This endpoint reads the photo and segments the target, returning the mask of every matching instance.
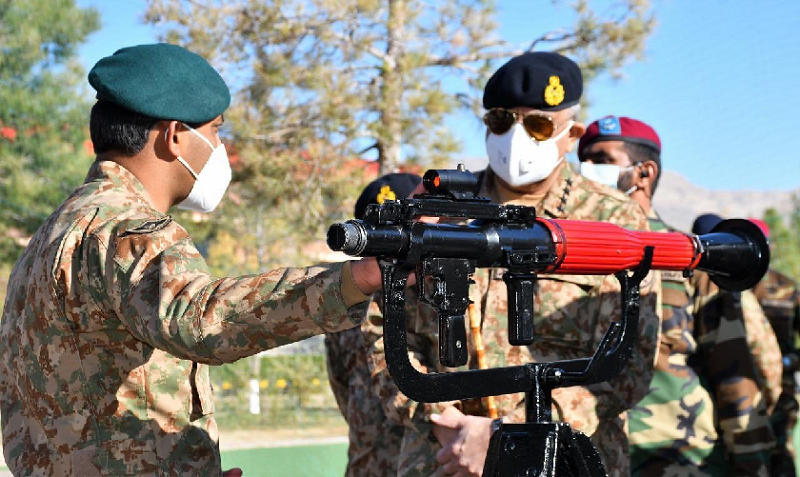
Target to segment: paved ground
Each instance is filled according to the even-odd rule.
[[[225,451],[243,449],[302,446],[309,445],[339,444],[348,442],[346,425],[333,428],[312,428],[300,430],[235,430],[220,433],[220,450]]]

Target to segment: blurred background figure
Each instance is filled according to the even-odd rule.
[[[748,344],[758,376],[758,384],[766,404],[771,429],[775,429],[774,414],[781,392],[781,378],[783,367],[778,340],[754,294],[750,289],[740,293],[721,291],[701,277],[695,277],[693,282],[697,287],[695,294],[695,308],[707,319],[717,319],[716,315],[742,320]],[[692,233],[699,234],[710,233],[717,224],[722,221],[722,217],[715,214],[704,214],[697,217],[693,223]],[[785,466],[777,444],[771,448],[769,459],[771,466],[770,475],[783,475],[779,470]],[[742,448],[746,447],[746,443],[740,439],[738,443]],[[788,475],[794,475],[793,471]]]
[[[739,314],[722,314],[710,309],[704,310],[697,321],[692,313],[693,286],[680,272],[662,271],[662,326],[655,372],[646,396],[629,413],[632,476],[698,475],[723,475],[733,470],[746,475],[768,475],[768,457],[774,441],[767,417],[766,403],[761,396],[742,321],[733,318]],[[661,141],[655,130],[644,122],[627,117],[607,116],[590,124],[578,147],[581,174],[593,180],[617,188],[640,204],[647,214],[651,231],[669,232],[675,230],[665,224],[651,204],[662,172]],[[697,273],[707,286],[712,286],[706,274]],[[736,443],[749,444],[746,448]]]
[[[777,338],[783,360],[783,371],[781,383],[781,392],[771,418],[773,428],[778,444],[773,455],[773,476],[795,476],[796,472],[794,463],[795,455],[793,431],[797,421],[798,405],[797,395],[798,385],[795,373],[800,366],[800,359],[796,344],[800,327],[800,295],[795,281],[777,270],[770,269],[761,281],[754,287],[753,291]],[[748,218],[760,227],[767,237],[771,239],[769,226],[760,219]]]
[[[326,334],[324,342],[326,349],[329,381],[340,410],[349,427],[349,444],[346,477],[381,477],[395,475],[398,455],[403,436],[403,426],[387,418],[383,411],[380,399],[373,387],[367,357],[369,350],[381,338],[382,320],[380,311],[381,295],[379,291],[373,298],[368,313],[368,321],[380,320],[379,326],[362,326],[339,332]],[[368,205],[407,197],[421,184],[421,177],[408,173],[393,173],[381,177],[367,185],[356,202],[354,214],[356,219],[363,219]]]

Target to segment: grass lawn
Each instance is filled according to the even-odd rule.
[[[346,465],[347,457],[347,444],[340,444],[315,445],[291,447],[280,447],[223,451],[221,455],[223,469],[238,467],[242,469],[244,477],[343,477]]]

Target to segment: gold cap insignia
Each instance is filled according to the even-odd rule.
[[[379,193],[376,198],[377,203],[380,204],[387,200],[396,200],[396,194],[392,190],[389,185],[385,185],[381,187],[381,188]]]
[[[544,94],[544,98],[546,103],[551,106],[555,106],[560,104],[564,99],[564,89],[560,82],[560,78],[554,75],[549,77],[549,85],[545,89]]]

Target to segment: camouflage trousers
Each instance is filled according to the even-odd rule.
[[[632,477],[729,477],[733,475],[767,475],[767,463],[762,460],[764,456],[758,441],[754,444],[755,452],[729,453],[716,428],[712,397],[697,379],[684,379],[658,370],[651,383],[652,392],[629,412]],[[677,399],[668,399],[672,396],[681,396]]]
[[[659,477],[687,475],[708,476],[724,475],[728,468],[724,461],[724,453],[714,420],[714,405],[712,397],[696,377],[684,376],[657,370],[651,382],[651,392],[629,412],[632,476]],[[723,460],[717,463],[721,451]]]
[[[352,329],[326,335],[325,341],[329,379],[331,387],[341,412],[348,424],[349,432],[348,462],[345,477],[383,477],[393,475],[397,466],[396,461],[403,434],[403,426],[392,421],[385,415],[380,400],[371,386],[371,375],[366,359],[367,344],[376,338],[356,327]]]
[[[607,474],[611,477],[627,477],[631,475],[630,458],[629,447],[627,433],[627,421],[620,418],[601,420],[596,432],[591,437],[592,442],[597,449],[603,461]]]

